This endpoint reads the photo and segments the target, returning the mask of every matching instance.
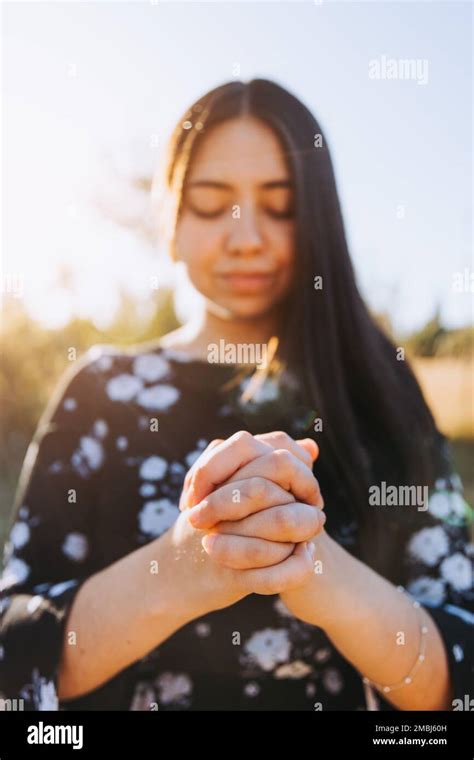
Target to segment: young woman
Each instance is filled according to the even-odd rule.
[[[468,540],[469,512],[443,436],[437,430],[411,369],[372,319],[358,292],[348,252],[327,141],[314,117],[300,101],[274,82],[258,79],[248,83],[230,82],[206,94],[186,112],[172,135],[165,177],[170,248],[204,298],[201,318],[159,341],[124,350],[96,345],[65,374],[41,420],[22,469],[5,557],[2,603],[0,689],[4,698],[23,698],[26,709],[205,710],[462,709],[472,674],[472,570]]]

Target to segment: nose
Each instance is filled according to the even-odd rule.
[[[227,239],[227,247],[229,252],[234,255],[252,255],[261,251],[263,246],[263,241],[256,216],[256,211],[250,204],[245,206],[240,206],[240,217],[231,219],[231,230]]]

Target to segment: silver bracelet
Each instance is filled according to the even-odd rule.
[[[411,683],[415,675],[425,660],[426,642],[426,635],[428,632],[428,627],[422,623],[420,618],[420,644],[418,656],[412,668],[406,677],[396,684],[390,685],[381,685],[364,676],[362,679],[364,684],[375,687],[375,688],[384,693],[388,693]],[[414,608],[419,610],[420,606],[419,602],[415,600],[412,603]],[[406,593],[404,588],[401,586],[397,586],[397,591]]]

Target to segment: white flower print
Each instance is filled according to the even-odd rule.
[[[209,636],[211,632],[211,627],[209,623],[205,622],[201,622],[196,624],[195,628],[196,632],[199,637],[204,638]]]
[[[130,707],[130,711],[148,711],[152,709],[157,702],[155,691],[151,683],[141,681],[136,684]]]
[[[440,572],[443,577],[455,590],[460,591],[469,590],[472,586],[472,566],[470,561],[462,553],[458,552],[444,559],[440,566]]]
[[[282,663],[288,660],[291,647],[288,631],[283,629],[275,629],[267,628],[263,630],[255,632],[247,642],[244,647],[244,651],[265,671],[272,671],[278,663]]]
[[[456,616],[460,618],[464,621],[474,627],[474,613],[470,612],[469,610],[458,607],[453,604],[446,604],[444,609],[451,614]]]
[[[178,390],[174,387],[169,385],[155,385],[141,390],[137,397],[138,404],[144,408],[151,410],[161,411],[166,410],[178,400],[180,395]]]
[[[461,518],[465,518],[469,508],[466,502],[461,494],[457,492],[451,492],[451,506],[453,513],[457,516]]]
[[[63,405],[64,409],[68,411],[72,411],[76,409],[77,407],[77,402],[75,398],[69,397],[64,400]]]
[[[415,534],[411,539],[408,546],[408,550],[412,555],[416,559],[431,567],[437,564],[441,558],[449,551],[449,543],[448,538],[444,530],[440,525],[432,528],[425,528]]]
[[[10,539],[15,549],[21,548],[23,546],[27,543],[30,537],[30,530],[28,524],[24,522],[20,521],[14,524],[11,530]]]
[[[155,382],[163,378],[169,370],[169,366],[165,359],[155,354],[144,354],[135,358],[133,365],[133,371],[135,375],[146,382]]]
[[[145,429],[149,430],[150,428],[150,421],[149,417],[142,415],[138,420],[138,428],[142,430],[146,430]]]
[[[322,676],[322,680],[324,687],[329,693],[334,695],[339,694],[343,687],[343,681],[339,671],[334,668],[329,668],[324,671]]]
[[[433,493],[429,499],[428,504],[428,509],[431,514],[440,519],[446,518],[451,513],[451,508],[448,491],[440,491],[439,492]]]
[[[77,532],[67,534],[67,535],[62,545],[62,551],[68,558],[76,562],[80,562],[84,560],[88,552],[88,541],[86,536]]]
[[[192,358],[184,352],[183,352],[178,349],[166,348],[164,351],[168,357],[182,363],[188,363],[192,361]]]
[[[447,491],[439,491],[432,494],[429,500],[428,506],[429,512],[439,519],[445,519],[452,514],[456,515],[458,517],[464,517],[466,512],[466,503],[460,493]]]
[[[80,438],[80,451],[90,469],[95,470],[99,470],[104,458],[104,451],[102,446],[98,441],[93,438],[88,436],[85,436]]]
[[[463,490],[463,486],[461,478],[458,472],[453,472],[450,478],[451,486],[457,491],[462,492]]]
[[[161,480],[165,475],[167,468],[167,461],[164,459],[156,455],[149,457],[142,462],[139,473],[140,477],[145,480]]]
[[[124,373],[110,379],[106,385],[106,390],[107,394],[112,401],[120,401],[124,402],[131,401],[142,388],[143,384],[142,380],[132,375]]]
[[[139,523],[140,531],[151,536],[156,537],[160,535],[173,525],[178,515],[178,511],[175,505],[168,499],[161,499],[152,501],[146,502],[138,517]]]
[[[329,660],[331,656],[331,652],[329,648],[325,647],[324,648],[318,649],[314,654],[314,658],[319,664],[323,664]]]
[[[207,445],[207,441],[203,439],[199,439],[196,445],[196,449],[186,455],[185,460],[187,467],[190,468],[199,457],[205,449]]]
[[[254,697],[258,695],[260,691],[260,687],[258,683],[254,681],[252,681],[245,684],[244,688],[244,692],[246,696],[250,697]]]
[[[287,617],[294,618],[293,613],[289,610],[280,597],[278,597],[274,603],[274,609],[283,617]]]
[[[123,451],[127,449],[128,445],[128,439],[124,436],[119,436],[116,440],[116,446],[118,450]]]
[[[38,701],[37,707],[38,711],[58,711],[58,699],[54,683],[53,681],[49,681],[45,678],[40,678]]]
[[[90,368],[92,372],[93,371],[98,370],[102,372],[108,372],[112,367],[113,362],[111,354],[101,353],[104,351],[104,347],[99,344],[90,348],[88,354],[90,358],[91,362]]]
[[[69,580],[71,581],[66,581],[55,584],[50,587],[48,591],[48,596],[53,598],[59,595],[69,588],[77,585],[77,580]]]
[[[83,477],[100,468],[104,460],[104,450],[102,444],[95,439],[89,436],[82,436],[79,443],[79,447],[73,454],[71,458],[71,462],[74,469]]]
[[[459,644],[454,644],[452,648],[453,653],[456,661],[461,662],[464,658],[464,652],[462,648]]]
[[[153,484],[149,483],[143,483],[140,487],[139,492],[142,497],[148,498],[156,494],[156,488]]]
[[[29,600],[27,604],[27,609],[28,613],[33,614],[41,605],[45,598],[39,595],[35,595],[30,599]]]
[[[155,683],[159,691],[159,703],[166,705],[172,703],[179,703],[192,693],[192,681],[185,673],[175,674],[167,672],[162,674],[156,679]]]
[[[108,432],[108,426],[104,419],[99,419],[95,421],[93,428],[93,434],[98,438],[105,438]]]
[[[307,663],[297,660],[278,667],[274,674],[276,678],[281,679],[288,678],[295,679],[303,678],[313,671],[312,669]]]
[[[29,566],[22,560],[13,556],[5,566],[0,584],[0,590],[8,588],[13,585],[23,583],[27,578],[29,576],[30,570]]]
[[[421,576],[408,584],[407,591],[417,600],[421,603],[428,602],[426,603],[441,604],[445,597],[445,585],[443,581],[439,579],[434,579],[427,576]]]

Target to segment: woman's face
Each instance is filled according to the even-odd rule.
[[[272,130],[257,118],[248,116],[230,120],[212,128],[197,149],[187,176],[173,250],[177,258],[185,263],[190,279],[198,291],[209,301],[224,309],[227,315],[236,318],[255,318],[269,313],[285,296],[292,280],[294,260],[293,192],[290,177],[278,139]]]

